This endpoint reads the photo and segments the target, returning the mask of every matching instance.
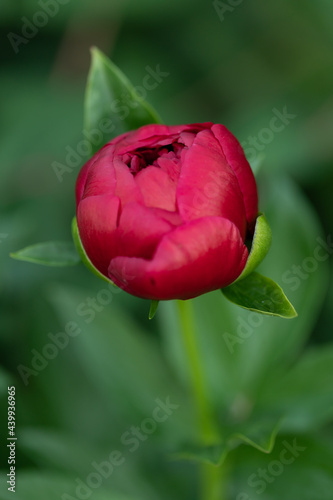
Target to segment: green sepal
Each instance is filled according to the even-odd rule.
[[[117,286],[113,282],[97,270],[87,255],[81,241],[77,224],[77,220],[75,216],[72,221],[72,234],[75,246],[81,260],[89,270],[99,278],[115,286]]]
[[[76,251],[74,244],[71,242],[64,242],[50,241],[48,242],[40,243],[29,246],[16,252],[10,253],[10,257],[15,259],[37,264],[52,267],[63,267],[76,265],[80,263],[80,258]]]
[[[149,320],[153,319],[155,315],[158,308],[159,302],[159,300],[152,300],[151,303],[149,313]]]
[[[274,316],[278,316],[284,318],[293,318],[297,316],[295,309],[287,298],[280,286],[272,280],[256,272],[253,272],[245,278],[240,281],[235,282],[229,286],[221,290],[224,295],[228,300],[241,307],[264,314]]]
[[[236,279],[234,283],[243,279],[253,272],[256,268],[262,261],[268,252],[271,245],[272,237],[272,233],[269,225],[266,218],[263,214],[259,214],[257,218],[251,247],[247,262],[240,276]]]
[[[92,60],[87,83],[85,95],[84,110],[84,125],[85,131],[89,134],[94,135],[95,139],[91,145],[93,154],[98,150],[107,142],[111,139],[121,134],[148,124],[157,123],[162,123],[162,122],[156,111],[143,99],[138,96],[134,86],[116,65],[94,46],[91,50]],[[99,137],[96,141],[96,135]]]

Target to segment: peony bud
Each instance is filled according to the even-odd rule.
[[[258,212],[257,188],[252,171],[237,140],[223,125],[208,123],[172,126],[158,125],[148,125],[115,138],[98,151],[81,169],[76,186],[77,216],[78,230],[82,245],[90,261],[99,272],[127,292],[140,297],[154,300],[189,299],[210,291],[228,286],[240,276],[249,256],[245,240],[253,231]]]

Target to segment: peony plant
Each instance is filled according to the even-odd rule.
[[[258,209],[258,193],[254,174],[237,139],[224,125],[207,122],[181,125],[163,125],[156,112],[138,96],[127,78],[98,49],[93,49],[93,60],[88,82],[85,110],[85,130],[93,136],[100,123],[118,123],[112,128],[112,135],[95,144],[95,151],[79,172],[76,184],[76,214],[72,223],[73,242],[50,242],[34,245],[11,255],[15,258],[50,266],[67,266],[82,262],[98,277],[131,294],[151,301],[149,319],[154,317],[159,301],[177,301],[179,323],[193,387],[193,398],[197,410],[200,445],[206,447],[205,453],[201,448],[195,454],[197,461],[216,450],[221,456],[225,453],[205,389],[205,378],[195,337],[195,326],[189,299],[220,289],[225,298],[244,308],[265,314],[293,319],[297,314],[281,288],[272,280],[258,273],[256,269],[268,252],[272,236],[266,217]],[[203,474],[203,496],[206,500],[219,498],[219,476],[210,469]],[[128,94],[131,104],[122,119],[112,114],[109,104],[124,93]],[[208,465],[205,457],[203,469]]]

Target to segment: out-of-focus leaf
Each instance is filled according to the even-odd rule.
[[[276,436],[281,424],[281,419],[264,415],[259,415],[247,422],[225,427],[222,429],[225,435],[224,439],[214,445],[207,446],[203,446],[191,444],[185,444],[175,453],[170,457],[174,459],[180,459],[212,464],[218,466],[222,464],[231,450],[242,444],[246,444],[264,453],[271,453],[275,442]]]
[[[16,482],[16,489],[15,493],[8,491],[8,487],[6,474],[2,474],[0,478],[1,500],[12,500],[13,496],[18,500],[34,500],[38,499],[57,500],[74,500],[77,498],[75,490],[78,484],[75,477],[70,477],[66,475],[53,474],[49,472],[29,471],[25,472],[20,472]],[[125,496],[116,492],[112,492],[111,488],[106,489],[101,486],[96,490],[92,490],[94,500],[134,500],[134,497]],[[87,495],[88,488],[85,493]]]
[[[278,500],[282,498],[286,500],[304,499],[309,500],[333,500],[333,442],[331,436],[308,436],[300,435],[295,437],[292,433],[279,438],[271,455],[264,455],[249,447],[235,450],[232,457],[233,462],[238,465],[233,468],[231,481],[229,485],[229,492],[230,498],[236,498],[240,500]]]
[[[96,294],[86,291],[64,286],[55,286],[50,289],[50,299],[63,322],[75,320],[81,329],[81,333],[76,337],[74,347],[87,375],[97,386],[100,393],[109,399],[117,401],[119,411],[138,419],[151,416],[152,412],[156,406],[156,398],[163,400],[168,397],[173,404],[179,405],[180,410],[170,417],[175,424],[186,409],[182,403],[183,399],[183,394],[177,386],[164,361],[156,337],[149,336],[126,314],[122,313],[117,300],[117,294],[122,293],[120,289],[106,284],[102,285]]]
[[[73,243],[69,242],[55,242],[51,241],[51,242],[40,243],[26,247],[26,248],[10,254],[12,258],[46,266],[57,267],[63,267],[75,265],[79,263],[81,259],[80,258]]]
[[[248,418],[259,400],[263,384],[269,386],[270,382],[280,376],[296,357],[311,331],[324,296],[327,280],[327,262],[321,261],[313,272],[306,273],[306,279],[301,279],[295,274],[294,266],[302,266],[305,258],[313,258],[314,252],[319,245],[317,238],[322,236],[321,228],[311,206],[293,184],[285,179],[274,178],[260,182],[267,201],[261,206],[270,222],[273,237],[271,249],[259,268],[262,274],[270,276],[283,287],[298,313],[298,317],[289,322],[279,318],[274,318],[238,308],[223,299],[219,291],[204,295],[193,300],[193,307],[196,330],[196,340],[202,361],[205,378],[207,397],[224,412],[226,419],[233,415],[242,420]],[[162,303],[158,316],[169,361],[184,384],[190,386],[187,364],[178,324],[178,313],[172,302]],[[245,402],[239,406],[238,401]]]
[[[156,123],[160,123],[161,121],[157,114],[150,105],[139,96],[135,89],[124,74],[100,51],[96,48],[92,48],[92,62],[88,78],[85,101],[84,122],[86,132],[91,137],[96,136],[90,141],[95,152],[105,143],[113,137],[148,124]]]
[[[80,474],[88,468],[92,459],[98,456],[99,449],[86,441],[82,442],[72,434],[68,434],[50,429],[28,427],[20,430],[20,447],[30,459],[32,459],[38,466],[43,467],[47,466],[66,471],[71,474],[74,473]]]
[[[7,387],[13,385],[13,380],[12,375],[9,374],[5,369],[0,366],[0,398],[6,394],[7,396]]]
[[[333,416],[333,374],[332,370],[333,362],[333,345],[327,345],[325,346],[313,348],[308,350],[288,373],[274,380],[262,395],[261,406],[268,410],[280,412],[284,417],[282,425],[282,429],[286,432],[305,432],[332,420]]]
[[[180,450],[170,455],[171,460],[187,460],[196,462],[209,464],[218,466],[222,464],[228,452],[228,450],[225,445],[221,444],[206,446],[202,446],[190,444],[184,444]]]

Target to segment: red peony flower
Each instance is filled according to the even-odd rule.
[[[76,183],[77,220],[80,239],[87,255],[93,265],[103,274],[124,290],[136,296],[155,300],[180,299],[189,299],[210,291],[228,286],[241,274],[248,257],[248,250],[244,243],[247,233],[253,230],[258,211],[257,189],[252,171],[237,140],[223,125],[208,123],[172,126],[158,125],[148,125],[115,138],[107,144],[86,163],[81,170]]]

